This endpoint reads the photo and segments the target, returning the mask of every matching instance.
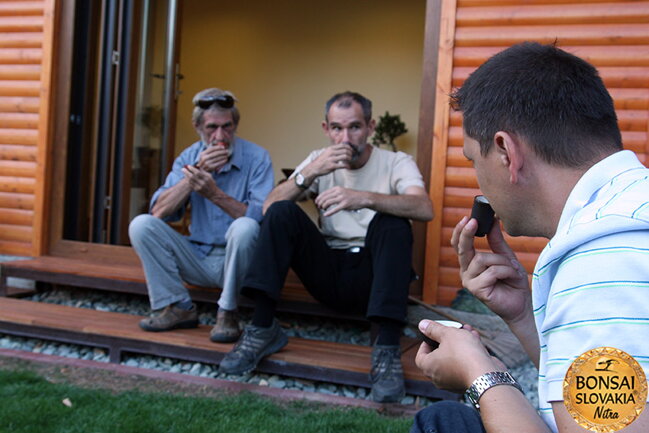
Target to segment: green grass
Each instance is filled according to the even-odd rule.
[[[65,385],[51,383],[31,372],[21,371],[0,371],[0,432],[94,433],[99,432],[177,433],[188,432],[278,432],[282,433],[301,432],[407,432],[412,422],[409,418],[389,418],[367,410],[328,407],[305,403],[294,403],[278,404],[268,399],[250,394],[242,394],[220,398],[189,397],[132,391],[116,394],[103,390],[91,390]],[[66,397],[72,404],[72,408],[62,404]]]

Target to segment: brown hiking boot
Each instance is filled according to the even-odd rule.
[[[184,310],[173,305],[169,305],[162,310],[153,314],[151,316],[140,321],[139,325],[143,330],[153,332],[158,332],[170,330],[177,328],[194,328],[198,326],[198,315],[196,305],[192,304],[191,310]]]
[[[239,319],[237,310],[230,311],[219,308],[216,319],[216,323],[210,333],[210,340],[214,342],[225,343],[233,342],[237,341],[241,333],[239,326]]]

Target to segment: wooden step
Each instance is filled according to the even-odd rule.
[[[20,260],[0,263],[2,274],[0,278],[0,296],[7,296],[7,277],[23,278],[40,282],[118,292],[147,295],[144,273],[139,262],[128,264],[112,262],[108,260],[99,261],[57,256],[42,256],[34,259]],[[363,318],[356,315],[341,314],[317,302],[305,289],[296,275],[291,270],[287,277],[278,306],[279,311],[358,320]],[[187,286],[193,300],[208,303],[217,303],[222,289],[216,287]],[[251,307],[252,303],[250,299],[241,297],[239,305]]]
[[[13,335],[107,348],[111,362],[120,362],[123,353],[136,353],[175,358],[188,361],[218,364],[224,355],[231,350],[232,344],[220,344],[209,341],[209,326],[201,325],[197,329],[177,330],[160,333],[143,332],[138,325],[141,316],[79,308],[8,298],[0,298],[0,332]],[[354,386],[370,387],[368,376],[371,359],[371,347],[296,338],[290,338],[289,343],[283,350],[268,357],[259,364],[257,371],[267,373]],[[436,389],[414,364],[418,344],[407,341],[402,358],[408,393],[438,399],[458,399],[458,395]]]

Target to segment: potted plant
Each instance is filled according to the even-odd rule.
[[[391,150],[396,151],[396,146],[393,140],[409,131],[408,130],[404,122],[400,120],[400,115],[391,115],[387,110],[384,115],[380,117],[375,129],[372,139],[372,144],[379,148],[381,144],[390,146]]]

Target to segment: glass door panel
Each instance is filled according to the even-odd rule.
[[[176,0],[104,0],[100,2],[77,2],[75,24],[75,48],[73,58],[74,83],[72,87],[64,218],[64,239],[119,245],[128,245],[128,224],[135,215],[147,211],[149,198],[168,169],[168,155],[173,154],[173,141],[169,132],[175,120],[175,102],[177,93]]]

